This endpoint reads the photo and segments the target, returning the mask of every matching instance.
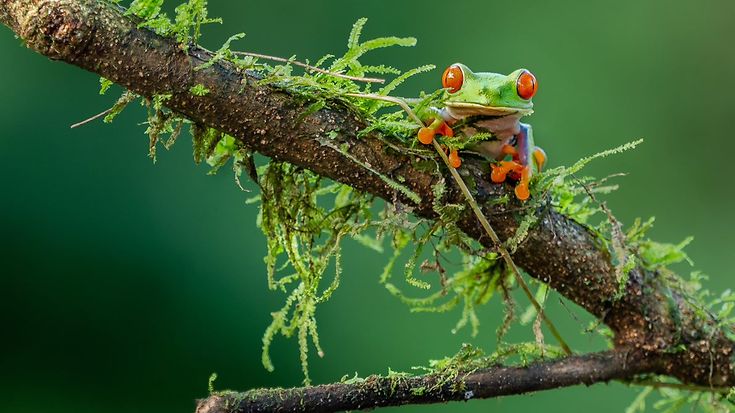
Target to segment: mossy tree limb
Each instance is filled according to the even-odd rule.
[[[398,378],[371,376],[353,383],[337,383],[296,389],[257,389],[242,393],[220,393],[199,401],[196,413],[295,412],[331,412],[357,410],[411,404],[425,404],[452,401],[466,401],[476,398],[487,398],[512,395],[584,384],[588,385],[618,379],[627,379],[650,370],[655,362],[651,359],[631,359],[625,351],[608,352],[574,356],[524,367],[493,367],[472,372],[453,374],[449,377],[436,374],[412,377]]]
[[[432,186],[442,178],[417,166],[413,158],[387,149],[375,133],[357,138],[357,132],[366,126],[365,121],[343,101],[329,100],[319,111],[308,111],[312,102],[294,96],[274,86],[257,85],[257,75],[241,70],[223,60],[201,70],[194,70],[211,59],[211,53],[195,46],[184,48],[173,39],[167,39],[141,27],[110,3],[94,0],[0,0],[0,21],[20,36],[29,47],[55,60],[61,60],[101,75],[143,96],[167,95],[166,106],[196,122],[218,129],[237,138],[248,148],[280,161],[286,161],[393,202],[399,202],[412,207],[415,214],[428,219],[436,218],[432,203]],[[657,273],[638,268],[631,272],[623,296],[618,300],[619,281],[608,252],[598,247],[594,236],[584,227],[549,208],[537,210],[537,223],[514,253],[514,260],[532,276],[543,281],[600,319],[614,331],[616,347],[637,360],[648,360],[645,372],[671,375],[686,383],[721,386],[735,386],[733,359],[734,345],[712,318],[690,304],[684,292]],[[508,187],[490,183],[486,165],[477,160],[465,159],[462,170],[484,212],[502,239],[514,235],[519,221],[513,212],[520,205],[492,202],[508,194]],[[458,223],[462,231],[491,247],[475,217],[467,212]],[[384,175],[399,180],[422,200],[418,205],[384,180]],[[445,202],[464,203],[458,190],[452,187]],[[192,94],[191,89],[199,86],[208,90],[206,94]],[[323,137],[330,132],[333,144],[324,145]],[[347,148],[348,157],[335,148]],[[603,381],[616,377],[600,377]]]

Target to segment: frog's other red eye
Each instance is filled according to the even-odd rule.
[[[537,90],[538,86],[537,81],[534,75],[530,72],[526,70],[522,72],[517,81],[517,90],[518,96],[525,100],[531,99],[535,94]]]
[[[442,82],[443,88],[448,88],[450,93],[455,93],[460,90],[463,84],[463,73],[461,68],[457,65],[450,65],[444,72],[442,78]]]

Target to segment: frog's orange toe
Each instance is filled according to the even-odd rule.
[[[547,157],[545,153],[541,148],[537,147],[535,147],[533,153],[533,157],[536,164],[538,170],[541,171],[545,164],[547,159]]]
[[[449,162],[450,166],[451,166],[456,169],[460,167],[462,162],[460,156],[459,158],[458,152],[456,149],[452,149],[448,157]]]
[[[508,171],[503,168],[502,166],[498,166],[492,163],[491,168],[491,178],[492,182],[496,183],[500,183],[505,182]]]
[[[433,142],[435,134],[434,130],[428,127],[423,127],[419,130],[418,135],[418,140],[423,144],[429,145]]]
[[[528,165],[521,168],[521,178],[519,182],[514,191],[516,196],[519,200],[523,201],[527,200],[530,196],[530,192],[529,188],[531,169]]]
[[[501,161],[496,164],[491,164],[491,180],[495,183],[501,183],[505,181],[509,173],[519,173],[524,169],[521,165],[514,161]]]
[[[519,200],[523,201],[527,200],[530,196],[530,192],[528,187],[529,186],[522,182],[516,186],[514,191],[516,196]]]

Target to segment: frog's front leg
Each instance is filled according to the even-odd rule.
[[[451,128],[442,118],[438,117],[433,117],[429,119],[430,122],[428,126],[425,126],[419,129],[418,136],[419,141],[423,144],[429,145],[433,142],[435,135],[439,134],[444,136],[448,136],[450,137],[454,136],[453,130]]]
[[[432,144],[434,139],[437,134],[449,137],[453,137],[454,133],[451,127],[439,116],[430,118],[430,121],[429,125],[421,128],[418,133],[418,140],[422,143],[428,145]],[[454,168],[458,168],[461,164],[461,160],[456,149],[452,149],[449,154],[448,158],[450,165]]]

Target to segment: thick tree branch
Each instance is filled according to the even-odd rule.
[[[368,377],[363,381],[355,383],[340,383],[293,389],[260,389],[242,393],[225,393],[212,396],[199,402],[195,413],[308,412],[330,412],[356,410],[410,404],[425,404],[452,401],[465,401],[475,398],[488,398],[532,392],[584,384],[588,385],[618,379],[627,379],[655,367],[652,359],[633,360],[626,352],[611,351],[603,353],[574,356],[524,367],[493,367],[468,373],[447,376],[431,375],[403,378]]]
[[[416,215],[431,219],[436,217],[432,207],[432,185],[442,177],[414,166],[414,159],[387,149],[375,134],[357,139],[356,133],[365,127],[365,122],[345,104],[334,100],[318,112],[303,116],[309,103],[273,86],[256,86],[254,75],[237,69],[227,62],[219,62],[204,70],[193,70],[212,56],[204,50],[193,46],[186,51],[172,40],[142,29],[111,5],[94,0],[0,0],[0,21],[19,35],[29,47],[55,60],[61,60],[101,75],[143,96],[170,94],[167,106],[197,122],[216,128],[234,136],[251,149],[278,160],[287,161],[392,202],[413,203],[387,185],[381,178],[317,139],[334,130],[339,145],[347,147],[352,158],[402,182],[423,199],[413,210]],[[514,255],[516,262],[534,277],[544,282],[600,319],[614,331],[617,349],[628,349],[651,363],[641,363],[645,372],[668,374],[685,382],[703,385],[735,385],[733,345],[712,317],[703,316],[677,287],[671,285],[659,274],[638,269],[632,271],[623,298],[615,300],[618,282],[608,253],[598,247],[594,237],[586,228],[547,207],[537,211],[538,222]],[[474,195],[502,239],[511,236],[517,229],[516,204],[501,206],[491,202],[506,194],[507,187],[489,182],[486,164],[480,160],[466,159],[461,173],[474,184]],[[479,385],[475,397],[495,395],[490,389],[502,382],[500,372],[509,374],[508,379],[541,373],[546,368],[571,374],[565,367],[603,362],[608,359],[579,357],[526,369],[497,369],[486,372],[493,380],[486,386]],[[552,387],[612,379],[642,371],[622,368],[605,365],[608,374],[560,379]],[[457,225],[469,235],[490,246],[474,216],[467,212]],[[188,90],[199,83],[212,91],[204,96],[194,96]],[[450,192],[448,202],[462,203],[463,199],[456,189]],[[306,390],[304,397],[316,396],[327,386]],[[546,387],[526,387],[516,384],[517,391],[539,390]],[[416,399],[404,395],[398,403],[412,402]],[[450,396],[437,394],[435,401]]]

